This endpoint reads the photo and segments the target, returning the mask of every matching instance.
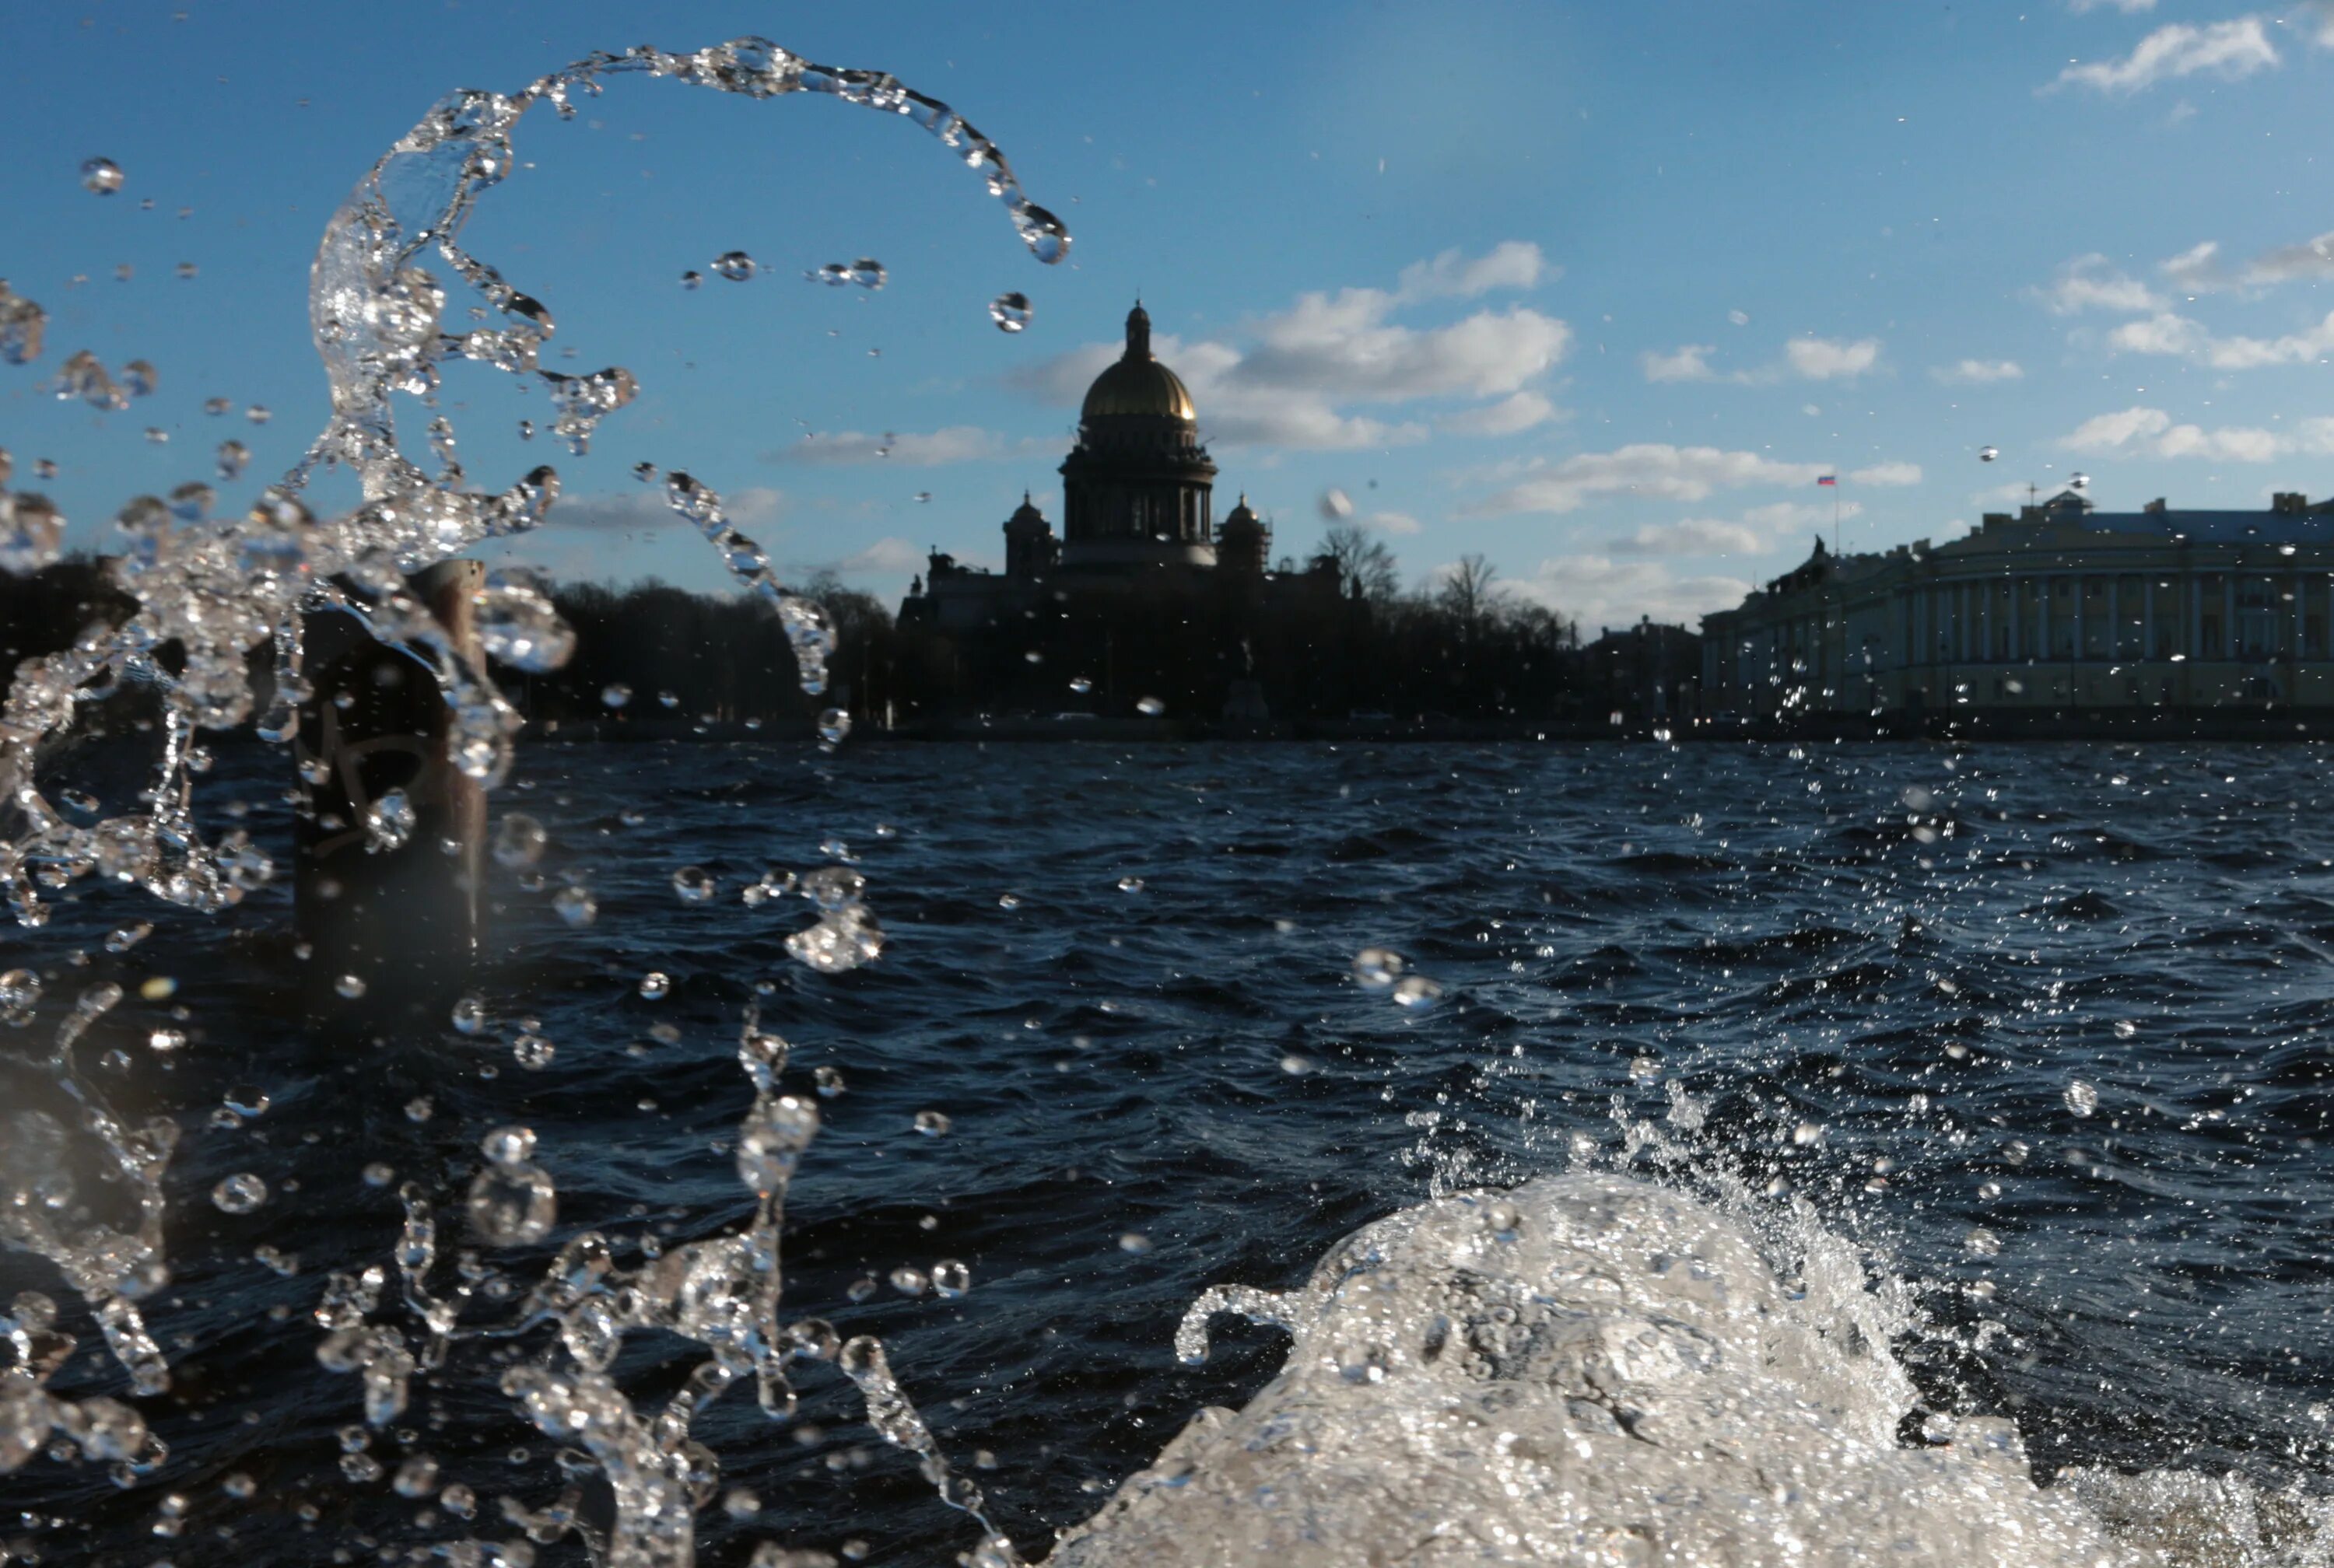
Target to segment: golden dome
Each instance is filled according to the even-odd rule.
[[[1081,421],[1112,416],[1135,416],[1169,418],[1196,424],[1196,409],[1187,389],[1172,370],[1152,357],[1149,345],[1149,317],[1138,302],[1126,319],[1126,349],[1122,358],[1104,370],[1092,384],[1082,404]]]

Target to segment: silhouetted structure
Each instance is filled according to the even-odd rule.
[[[2278,495],[2269,511],[2173,511],[2161,499],[2136,513],[2101,513],[2071,489],[2013,515],[1987,514],[1977,531],[1936,547],[1924,540],[1881,553],[1835,555],[1818,541],[1807,562],[1730,610],[1705,617],[1704,693],[1712,709],[1752,719],[1828,713],[1918,720],[1969,715],[2045,732],[2078,716],[2109,726],[2154,725],[2166,716],[2229,717],[2300,708],[2333,716],[2334,502],[2310,506],[2301,495]]]

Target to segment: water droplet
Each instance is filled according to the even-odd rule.
[[[488,656],[512,668],[535,673],[550,672],[564,667],[574,652],[576,639],[546,595],[532,587],[491,574],[484,586],[472,594],[474,621],[481,645]]]
[[[1443,993],[1443,988],[1438,982],[1423,976],[1413,974],[1403,976],[1394,984],[1392,994],[1394,1002],[1407,1008],[1422,1009],[1437,1001]]]
[[[1117,1244],[1121,1250],[1131,1255],[1140,1255],[1147,1253],[1153,1249],[1153,1244],[1149,1236],[1140,1232],[1130,1231],[1122,1234],[1118,1238]]]
[[[160,1054],[169,1054],[185,1047],[189,1038],[186,1031],[173,1027],[156,1027],[149,1032],[147,1042],[149,1050]]]
[[[848,270],[850,282],[868,290],[880,290],[887,281],[888,274],[882,265],[873,258],[862,257],[854,260]]]
[[[734,250],[719,255],[711,264],[712,270],[720,276],[730,281],[747,281],[754,275],[757,270],[757,265],[747,253],[741,250]]]
[[[159,386],[159,372],[150,362],[141,359],[131,361],[123,365],[121,374],[121,385],[131,397],[144,397],[151,395]]]
[[[254,425],[265,425],[272,418],[272,412],[263,405],[254,404],[247,407],[245,412],[246,419]]]
[[[484,1144],[490,1162],[477,1174],[469,1188],[466,1207],[471,1227],[480,1239],[493,1246],[529,1246],[543,1240],[556,1220],[556,1191],[550,1176],[528,1159],[534,1145],[534,1133],[524,1128],[505,1128],[489,1134]]]
[[[229,439],[219,444],[215,455],[217,471],[220,478],[231,481],[238,477],[245,469],[250,458],[250,449],[240,440]]]
[[[1375,988],[1390,986],[1406,969],[1406,962],[1400,954],[1387,948],[1373,947],[1359,950],[1353,962],[1353,972],[1359,982],[1365,986]]]
[[[662,690],[658,693],[657,700],[661,707],[667,709],[673,709],[678,707],[680,701],[679,695],[670,690]]]
[[[268,1191],[265,1182],[258,1176],[247,1172],[231,1175],[218,1182],[211,1191],[213,1204],[221,1211],[234,1215],[253,1213],[266,1201]]]
[[[1999,454],[1998,448],[1990,445],[1981,448],[1978,455],[1981,461],[1989,463],[1994,461]]]
[[[2000,1254],[2002,1245],[1999,1236],[1992,1231],[1982,1227],[1972,1228],[1964,1236],[1964,1246],[1971,1254],[1982,1256],[1994,1256]]]
[[[1323,491],[1317,508],[1325,518],[1336,520],[1350,517],[1354,511],[1354,505],[1350,497],[1341,489],[1334,486]]]
[[[632,689],[628,685],[615,683],[603,688],[601,696],[602,704],[612,710],[620,709],[627,706],[632,698]]]
[[[409,1121],[417,1124],[427,1123],[434,1116],[434,1102],[429,1096],[417,1096],[408,1101],[404,1108],[404,1113]]]
[[[364,996],[367,989],[366,982],[360,976],[353,974],[343,974],[334,981],[334,989],[342,997],[352,1000]]]
[[[716,879],[701,866],[691,865],[680,868],[673,872],[671,880],[675,891],[684,902],[699,903],[710,900],[718,891]]]
[[[1791,1135],[1793,1145],[1800,1147],[1810,1147],[1822,1142],[1826,1136],[1826,1128],[1820,1123],[1803,1121],[1795,1126]]]
[[[950,1131],[952,1124],[950,1117],[939,1111],[926,1110],[916,1113],[913,1123],[915,1132],[927,1137],[939,1137]]]
[[[243,1084],[230,1088],[224,1096],[222,1103],[225,1109],[245,1120],[255,1119],[265,1113],[272,1106],[272,1099],[265,1090],[256,1085]]]
[[[213,417],[222,416],[229,411],[232,406],[231,399],[221,396],[215,396],[207,399],[203,406],[204,413]]]
[[[391,1486],[400,1496],[411,1499],[426,1497],[435,1488],[439,1468],[436,1459],[425,1455],[418,1455],[407,1458],[397,1470]]]
[[[1072,678],[1068,683],[1068,689],[1075,694],[1083,695],[1090,693],[1093,688],[1093,683],[1090,678],[1081,676]]]
[[[1163,701],[1154,697],[1145,696],[1138,700],[1135,706],[1138,712],[1147,717],[1157,717],[1164,713],[1165,707]]]
[[[598,912],[596,899],[587,888],[577,885],[570,885],[561,889],[551,899],[552,909],[572,928],[581,928],[593,925]]]
[[[841,287],[852,282],[852,269],[844,264],[837,262],[825,264],[805,274],[805,279],[834,287]]]
[[[996,296],[989,305],[989,313],[1000,331],[1009,333],[1021,332],[1029,323],[1034,313],[1027,295],[1016,292],[1008,292]]]
[[[695,291],[700,288],[703,279],[701,274],[692,269],[680,274],[680,283],[684,291]]]
[[[458,1000],[451,1010],[451,1022],[454,1029],[466,1035],[477,1034],[485,1027],[487,1015],[485,1002],[476,995],[467,995]]]
[[[417,813],[402,789],[391,789],[366,808],[364,822],[368,852],[393,851],[408,842],[417,824]]]
[[[532,1032],[522,1032],[512,1041],[512,1053],[518,1065],[529,1071],[540,1071],[551,1064],[555,1053],[555,1047],[547,1038]]]
[[[671,983],[669,976],[660,971],[651,971],[643,976],[638,983],[638,994],[645,999],[655,1000],[662,999],[670,994]]]
[[[525,813],[513,813],[503,819],[492,851],[497,863],[507,868],[517,868],[534,864],[541,858],[547,845],[548,834],[539,821]]]
[[[182,281],[193,281],[198,274],[198,268],[196,264],[189,262],[180,262],[174,269],[176,276]]]
[[[124,183],[123,170],[111,159],[102,157],[93,157],[82,163],[80,170],[81,182],[85,189],[102,196],[111,196],[120,192]]]
[[[969,1289],[969,1271],[967,1265],[957,1259],[942,1259],[933,1265],[930,1276],[932,1286],[941,1297],[952,1299],[964,1295]]]
[[[2069,488],[2078,491],[2088,488],[2090,482],[2088,475],[2078,471],[2070,475],[2068,480]]]
[[[830,749],[841,745],[850,732],[852,722],[848,713],[839,708],[826,708],[819,715],[818,732],[822,745]]]
[[[169,432],[159,427],[149,427],[143,431],[144,438],[149,443],[158,445],[166,444],[170,440]]]
[[[927,1286],[927,1276],[921,1271],[906,1265],[893,1270],[888,1277],[894,1289],[906,1295],[913,1296],[921,1294]]]
[[[844,1092],[845,1085],[844,1076],[840,1070],[832,1066],[822,1066],[815,1070],[814,1080],[817,1093],[824,1098],[833,1098]]]
[[[2098,1094],[2095,1086],[2084,1081],[2073,1080],[2069,1082],[2063,1092],[2063,1101],[2068,1110],[2078,1117],[2088,1117],[2096,1111],[2098,1101]]]

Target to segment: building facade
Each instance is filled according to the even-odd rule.
[[[1006,523],[1003,572],[966,566],[936,549],[901,609],[902,620],[956,635],[1005,627],[1066,596],[1140,592],[1153,600],[1239,586],[1264,597],[1336,591],[1336,570],[1270,573],[1270,528],[1244,497],[1219,525],[1212,511],[1212,487],[1218,470],[1199,436],[1196,407],[1181,379],[1152,354],[1149,316],[1138,302],[1126,319],[1124,353],[1094,380],[1082,402],[1076,442],[1061,465],[1064,508],[1060,535],[1026,492],[1023,504]]]
[[[1752,592],[1740,607],[1703,618],[1703,710],[1751,721],[1826,714],[1912,719],[1982,714],[2041,728],[2059,715],[2143,717],[2152,710],[2213,715],[2334,708],[2334,659],[2328,635],[2334,607],[2334,502],[2310,506],[2300,495],[2278,495],[2269,511],[2173,511],[2160,499],[2136,513],[2102,513],[2071,490],[2013,514],[1987,514],[1975,532],[1938,546],[1923,540],[1880,553],[1835,554],[1818,542],[1805,563]]]

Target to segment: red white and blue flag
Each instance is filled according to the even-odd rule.
[[[1816,480],[1816,484],[1820,486],[1837,486],[1837,476],[1828,474],[1818,476]]]

